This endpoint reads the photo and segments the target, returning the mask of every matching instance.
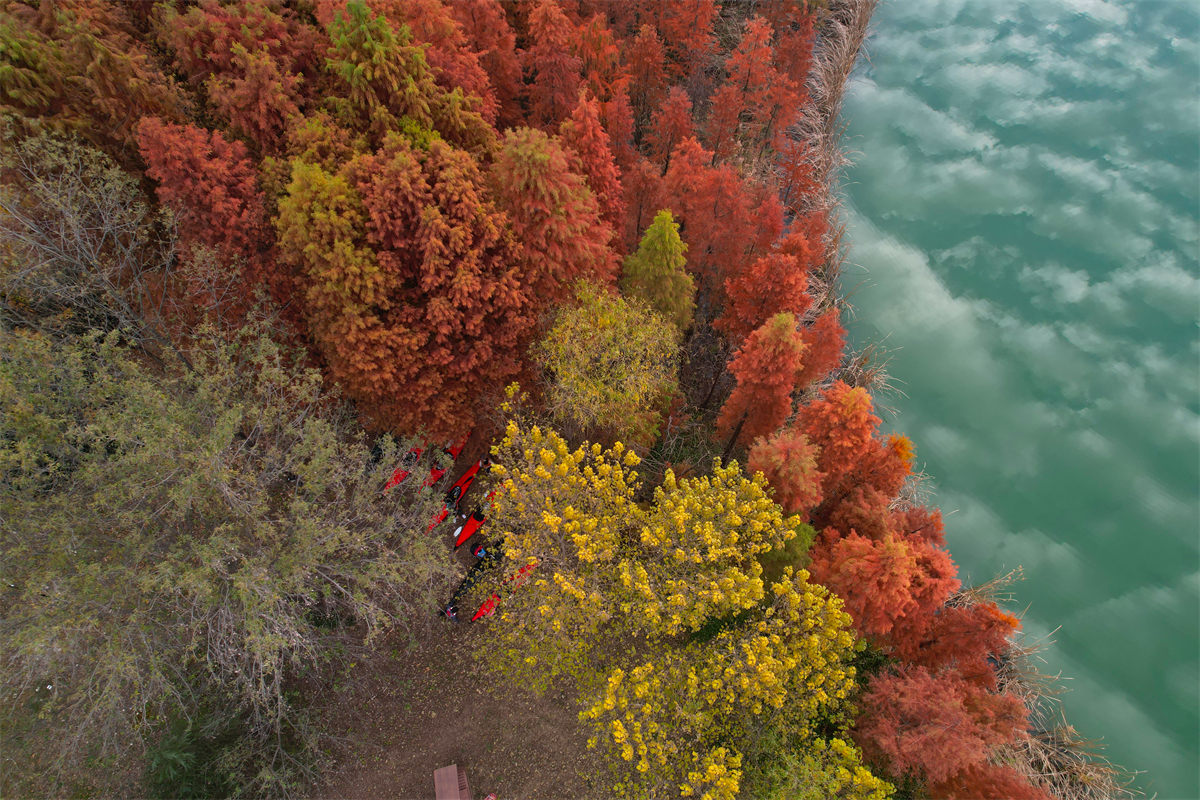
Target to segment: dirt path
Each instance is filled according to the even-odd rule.
[[[326,773],[324,786],[314,788],[313,797],[364,800],[433,800],[433,769],[455,763],[465,768],[476,800],[494,791],[501,800],[517,798],[571,798],[604,797],[609,793],[591,786],[585,776],[601,773],[594,752],[586,749],[587,730],[578,722],[575,711],[561,696],[539,699],[526,692],[511,692],[499,698],[474,666],[467,650],[478,629],[448,621],[412,651],[401,637],[382,644],[369,661],[356,665],[342,689],[336,689],[323,701],[324,729],[342,742],[333,768]]]

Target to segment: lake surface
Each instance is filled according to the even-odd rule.
[[[846,172],[849,261],[842,278],[857,317],[848,325],[856,343],[882,339],[891,352],[890,371],[906,396],[884,397],[886,426],[909,433],[947,518],[948,542],[965,580],[979,583],[1019,565],[1025,569],[1014,602],[1032,636],[1053,635],[1042,671],[1066,675],[1065,712],[1082,734],[1104,742],[1110,759],[1143,773],[1137,786],[1162,798],[1200,798],[1198,690],[1200,675],[1200,251],[1200,3],[1172,0],[1117,3],[1068,0],[893,0],[882,4],[845,108],[848,147],[857,164]]]

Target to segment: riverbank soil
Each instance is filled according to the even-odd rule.
[[[577,710],[563,694],[539,698],[527,691],[500,690],[473,662],[469,648],[479,632],[474,625],[446,621],[414,643],[401,634],[375,648],[369,658],[356,662],[318,704],[319,724],[334,741],[333,765],[325,771],[322,784],[309,793],[315,798],[367,800],[421,800],[434,798],[433,770],[454,763],[464,767],[476,800],[494,791],[500,799],[527,797],[601,797],[607,795],[585,777],[602,773],[596,753],[586,747],[587,731],[577,720]]]

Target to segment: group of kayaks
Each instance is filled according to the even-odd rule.
[[[450,619],[461,620],[459,604],[484,575],[498,566],[503,558],[503,541],[490,542],[480,531],[487,519],[482,508],[491,506],[496,490],[492,490],[485,496],[483,504],[459,519],[463,498],[481,472],[486,473],[491,464],[490,459],[485,455],[467,469],[446,492],[442,506],[436,514],[427,529],[428,534],[453,514],[459,524],[454,533],[454,551],[470,542],[469,552],[476,559],[442,610]],[[411,475],[428,447],[418,446],[409,450],[385,486],[384,493],[405,482]],[[493,614],[500,601],[500,592],[493,592],[468,619],[475,621]],[[506,589],[512,589],[522,584],[537,564],[527,564],[506,577],[503,582]],[[467,442],[466,437],[442,448],[442,453],[449,456],[451,465],[456,462]],[[424,482],[423,487],[433,487],[449,470],[449,466],[441,467],[435,462]]]

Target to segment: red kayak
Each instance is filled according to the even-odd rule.
[[[451,465],[455,462],[468,441],[468,437],[465,436],[458,441],[444,448],[442,452],[450,456],[451,461]],[[449,469],[449,465],[445,468],[435,465],[431,469],[430,474],[423,485],[427,487],[433,485],[444,476]]]
[[[485,456],[469,468],[454,484],[447,493],[445,501],[448,507],[457,508],[462,497],[474,482],[481,469],[486,469],[490,467],[490,460]]]
[[[384,493],[388,492],[391,488],[404,482],[411,473],[412,469],[416,464],[424,450],[424,446],[411,448],[408,452],[401,460],[401,466],[397,468],[383,489]]]
[[[437,525],[444,521],[452,510],[457,510],[462,497],[473,483],[481,469],[485,469],[490,465],[490,461],[487,457],[483,457],[468,469],[451,488],[446,494],[443,507],[435,517],[426,531],[431,532]]]
[[[450,510],[448,506],[442,506],[441,510],[437,513],[435,515],[433,519],[427,528],[427,533],[430,533],[438,525],[446,519],[449,514]]]
[[[471,621],[476,621],[493,614],[500,601],[501,597],[499,593],[494,593],[485,600],[471,618]],[[537,565],[536,562],[522,567],[512,574],[506,577],[504,582],[509,585],[508,590],[517,588],[527,580],[529,575]]]
[[[467,519],[456,529],[455,534],[454,548],[456,549],[469,540],[474,534],[478,532],[487,519],[484,515],[481,508],[477,507]],[[490,505],[496,491],[494,488],[485,498],[485,504]]]

